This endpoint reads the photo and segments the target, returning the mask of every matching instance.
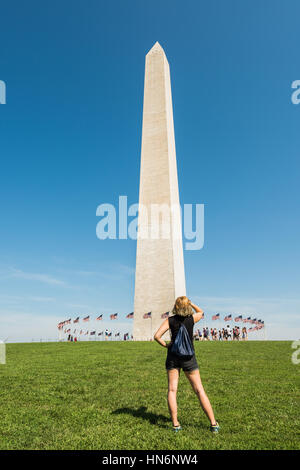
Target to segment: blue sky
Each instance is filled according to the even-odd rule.
[[[184,251],[187,294],[204,308],[208,317],[215,312],[253,315],[266,320],[268,337],[272,339],[296,339],[300,337],[299,252],[299,191],[300,107],[291,103],[292,81],[300,79],[299,58],[299,2],[265,1],[137,1],[54,0],[50,2],[12,0],[1,5],[0,56],[0,77],[7,85],[7,105],[0,105],[1,205],[0,259],[0,338],[15,341],[57,337],[56,322],[71,317],[119,312],[123,322],[114,322],[114,330],[130,331],[132,323],[123,319],[133,308],[135,252],[137,244],[132,240],[100,240],[96,238],[96,207],[102,203],[117,204],[119,195],[127,195],[129,205],[138,201],[138,190],[145,55],[157,40],[162,45],[170,62],[180,198],[181,203],[205,203],[205,245],[201,251]]]

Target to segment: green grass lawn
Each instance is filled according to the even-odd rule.
[[[176,434],[172,433],[167,404],[167,380],[164,366],[166,350],[153,342],[93,342],[69,343],[7,344],[7,365],[0,365],[0,412],[1,416],[0,449],[144,449],[148,450],[239,449],[300,449],[299,422],[299,397],[300,367],[291,363],[291,342],[216,342],[194,343],[203,384],[221,427],[220,435],[212,435],[209,431],[209,424],[185,376],[181,374],[178,393],[179,418],[184,430]]]

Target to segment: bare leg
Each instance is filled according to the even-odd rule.
[[[177,417],[177,402],[176,398],[178,383],[178,381],[180,373],[180,369],[170,369],[172,370],[167,370],[168,378],[168,406],[172,421],[173,425],[174,426],[178,426],[179,424]]]
[[[185,374],[190,382],[194,391],[196,394],[200,402],[202,408],[205,413],[212,424],[216,423],[213,411],[209,400],[205,392],[201,381],[200,374],[198,369],[197,369],[190,372],[185,371]]]

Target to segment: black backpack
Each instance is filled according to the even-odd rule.
[[[185,357],[189,357],[194,355],[194,350],[188,333],[186,328],[183,323],[182,323],[179,330],[177,334],[174,342],[171,347],[170,351],[176,355],[183,358]]]

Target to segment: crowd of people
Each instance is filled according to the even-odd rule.
[[[231,329],[229,325],[221,329],[204,327],[202,330],[200,329],[197,330],[194,335],[194,339],[200,341],[207,341],[211,340],[216,341],[228,341],[230,340],[234,341],[244,340],[242,341],[248,340],[248,333],[246,327],[240,328],[239,326],[235,326]]]

